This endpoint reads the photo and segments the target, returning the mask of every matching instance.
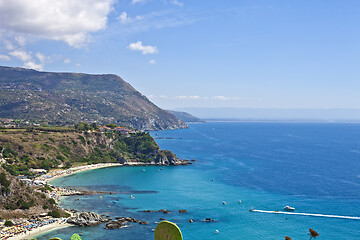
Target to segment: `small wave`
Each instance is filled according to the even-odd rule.
[[[275,211],[257,210],[253,209],[252,212],[269,213],[274,214],[278,214],[295,215],[308,216],[321,217],[332,218],[347,219],[356,220],[360,220],[360,217],[347,216],[335,215],[318,214],[310,213],[305,213],[287,212]]]

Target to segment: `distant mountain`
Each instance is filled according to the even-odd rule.
[[[314,122],[360,122],[360,109],[332,108],[334,109],[298,109],[254,108],[179,108],[178,111],[185,111],[206,120],[230,120],[253,121],[281,121]]]
[[[64,73],[42,72],[20,68],[0,67],[0,118],[24,119],[29,121],[60,125],[77,123],[81,121],[92,122],[96,122],[100,124],[111,123],[133,127],[144,130],[156,130],[186,128],[186,124],[167,111],[161,109],[148,100],[147,98],[118,76],[110,74],[99,75],[95,75],[76,73]]]
[[[196,117],[186,112],[175,111],[171,110],[166,110],[168,111],[174,115],[179,119],[184,122],[205,122],[199,118]]]

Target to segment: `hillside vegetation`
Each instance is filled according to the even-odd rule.
[[[113,123],[144,130],[161,130],[166,129],[187,128],[186,124],[167,111],[160,109],[130,85],[117,75],[106,74],[102,75],[95,75],[75,73],[63,73],[41,72],[20,68],[0,67],[0,118],[9,118],[29,121],[42,124],[59,125],[65,125],[74,124],[80,121],[84,121],[89,123],[94,122],[101,124]]]
[[[56,212],[61,214],[64,216],[65,214],[62,210],[58,208],[54,200],[49,198],[44,194],[40,192],[36,192],[20,180],[12,176],[1,167],[0,168],[0,219],[15,217],[13,216],[20,217],[32,215],[37,215],[44,212]]]
[[[135,132],[125,136],[121,133],[116,131],[101,132],[95,129],[91,129],[84,131],[73,128],[43,128],[17,129],[0,129],[0,156],[3,162],[2,167],[6,169],[11,175],[33,175],[28,169],[48,169],[62,167],[66,168],[76,164],[87,164],[111,162],[114,163],[137,163],[167,165],[176,165],[182,163],[171,151],[161,150],[149,133],[143,132]]]

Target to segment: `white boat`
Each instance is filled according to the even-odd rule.
[[[286,211],[290,212],[295,211],[295,208],[289,206],[285,206],[284,209]]]

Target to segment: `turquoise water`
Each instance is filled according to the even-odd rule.
[[[295,215],[284,215],[248,212],[250,208],[265,210],[281,210],[286,204],[295,207],[297,212],[360,217],[360,124],[297,124],[275,123],[206,123],[204,124],[191,124],[189,129],[155,132],[151,134],[156,137],[174,139],[156,139],[161,148],[172,150],[181,158],[198,160],[191,166],[161,167],[121,167],[93,170],[55,180],[53,185],[74,186],[85,189],[112,191],[113,195],[103,195],[102,200],[98,196],[64,197],[61,203],[62,207],[93,211],[113,217],[122,216],[131,216],[151,223],[147,225],[131,224],[131,227],[115,230],[105,230],[103,225],[88,228],[72,227],[53,231],[37,238],[41,240],[56,236],[69,240],[72,233],[82,233],[83,239],[153,239],[153,230],[161,217],[179,224],[185,239],[284,239],[285,234],[295,239],[307,239],[308,228],[314,228],[320,235],[319,239],[360,239],[360,220],[355,220]],[[140,212],[149,209],[156,210],[165,208],[173,212],[168,214]],[[209,217],[217,221],[211,223],[200,221]],[[189,213],[179,213],[178,209],[186,209]],[[130,199],[131,194],[136,199]],[[190,224],[189,219],[195,220]]]

